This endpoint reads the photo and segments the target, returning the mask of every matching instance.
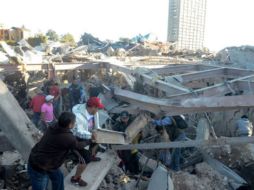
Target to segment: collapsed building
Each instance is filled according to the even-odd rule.
[[[69,84],[74,76],[79,78],[85,86],[89,82],[102,88],[100,97],[106,108],[106,112],[100,113],[102,123],[104,124],[101,129],[97,131],[97,143],[102,144],[107,147],[105,152],[98,154],[102,158],[101,162],[89,164],[82,176],[88,183],[87,190],[104,189],[156,189],[163,189],[166,185],[167,189],[238,189],[253,185],[252,174],[247,172],[253,168],[254,137],[234,137],[233,132],[234,123],[244,114],[248,115],[253,123],[253,77],[254,71],[244,69],[201,63],[182,58],[156,57],[127,57],[123,56],[97,59],[97,54],[92,55],[83,52],[85,47],[80,47],[69,51],[61,56],[50,56],[47,63],[23,64],[0,64],[1,77],[4,82],[0,81],[0,94],[1,98],[0,105],[2,123],[0,127],[5,143],[10,142],[6,149],[0,150],[8,157],[6,150],[16,149],[20,154],[15,161],[20,160],[15,165],[15,177],[9,184],[16,184],[17,189],[25,189],[29,186],[25,164],[31,149],[42,135],[30,120],[30,114],[26,107],[27,97],[34,95],[36,89],[42,86],[46,79],[56,78],[63,89]],[[159,116],[172,116],[184,114],[190,127],[187,132],[189,140],[184,142],[163,142],[157,143],[152,140],[155,133],[149,124],[152,114]],[[171,149],[174,148],[191,148],[189,152],[184,159],[184,163],[181,171],[176,173],[166,169],[164,165],[156,160],[151,154],[161,149]],[[135,148],[143,151],[139,153],[139,161],[143,172],[135,177],[127,175],[117,167],[119,161],[115,153],[118,150],[130,150]],[[113,131],[110,127],[110,115],[119,113],[125,110],[134,115],[135,119],[124,133]],[[70,178],[75,170],[75,167],[70,160],[62,169],[66,173],[65,182],[66,189],[81,189],[70,184]],[[141,131],[147,140],[139,144],[130,143]],[[146,181],[141,178],[141,174],[147,171],[151,173],[150,179]],[[97,50],[106,45],[93,38]],[[136,51],[133,55],[138,55],[141,51],[136,46],[128,52]],[[18,182],[21,177],[27,183]],[[64,110],[64,99],[61,108]],[[109,48],[104,49],[110,54]],[[5,177],[1,184],[6,183]]]

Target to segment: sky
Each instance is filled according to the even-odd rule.
[[[8,0],[1,2],[0,13],[0,23],[8,27],[25,25],[25,27],[30,29],[34,32],[45,32],[49,29],[53,29],[60,34],[64,34],[68,32],[74,35],[75,39],[79,40],[81,34],[87,32],[103,40],[108,39],[116,40],[120,37],[132,37],[139,34],[143,34],[152,33],[156,34],[161,41],[166,41],[167,31],[168,7],[168,0]],[[253,6],[254,8],[254,0],[207,0],[207,15],[205,39],[205,46],[214,51],[217,51],[228,46],[254,45],[254,25],[252,19],[254,16]]]

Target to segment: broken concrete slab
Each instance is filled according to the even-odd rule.
[[[9,91],[5,84],[1,81],[0,82],[0,111],[1,123],[0,127],[3,132],[15,148],[20,152],[24,159],[25,160],[27,160],[30,152],[27,150],[31,150],[32,148],[39,139],[41,136],[40,132],[39,132],[23,110],[19,105],[15,98],[13,96]]]
[[[76,167],[70,172],[68,176],[66,176],[64,181],[65,187],[65,189],[78,190],[82,189],[83,190],[97,190],[97,189],[108,172],[116,161],[115,155],[111,152],[112,153],[108,152],[104,153],[98,154],[98,157],[102,158],[100,162],[92,162],[88,164],[85,171],[83,172],[82,177],[88,184],[86,187],[81,187],[73,185],[70,181],[71,177],[75,174],[76,170]]]
[[[158,166],[153,173],[149,182],[148,189],[146,190],[154,190],[156,189],[161,190],[165,189],[169,190],[173,190],[174,188],[174,186],[169,174],[169,173],[165,167],[159,166]]]
[[[156,114],[163,113],[170,115],[175,115],[192,113],[205,112],[215,112],[220,111],[231,110],[239,108],[245,108],[254,107],[254,103],[253,101],[254,95],[241,95],[237,96],[215,97],[209,97],[191,98],[179,100],[174,100],[162,98],[156,98],[149,96],[143,95],[129,91],[116,88],[114,91],[115,96],[121,100],[136,105],[143,110],[148,110]]]

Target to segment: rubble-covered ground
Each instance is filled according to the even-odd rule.
[[[177,173],[172,173],[172,180],[174,184],[174,190],[181,190],[185,189],[192,190],[218,190],[216,189],[230,190],[228,179],[227,177],[223,176],[209,166],[207,163],[203,162],[203,163],[198,164],[194,167],[196,168],[191,168],[192,170],[192,174],[188,172],[184,171],[176,172]]]
[[[78,47],[71,47],[61,43],[57,45],[53,43],[43,44],[39,47],[35,48],[23,41],[16,46],[9,46],[3,42],[0,43],[0,64],[44,63],[57,62],[82,62],[94,60],[104,60],[110,57],[116,58],[127,63],[149,64],[188,63],[198,63],[204,61],[211,64],[236,67],[247,69],[254,69],[254,48],[251,46],[233,47],[225,48],[216,55],[206,50],[191,51],[187,50],[175,50],[172,44],[153,41],[146,36],[139,36],[134,39],[128,40],[120,40],[115,42],[105,41],[101,41],[97,38],[89,34],[84,34],[82,37]],[[213,169],[206,162],[201,162],[188,167],[179,172],[171,172],[171,176],[173,181],[175,190],[202,190],[233,189],[229,186],[230,180]],[[254,160],[254,145],[251,144],[243,146],[237,147],[228,146],[206,150],[210,156],[220,161],[243,177],[248,183],[254,186],[253,178]],[[2,150],[0,166],[0,189],[17,190],[23,190],[27,189],[30,183],[26,172],[25,164],[18,153],[13,148],[9,150],[5,149]],[[29,76],[25,76],[20,73],[16,73],[4,77],[7,85],[23,108],[26,109],[27,101],[24,97],[33,96],[35,92],[31,89],[42,85],[47,75],[41,71],[37,73],[29,73]],[[100,185],[99,190],[132,190],[136,183],[136,178],[132,178],[127,175],[115,164]],[[232,136],[233,126],[236,119],[242,115],[243,110],[235,110],[233,111],[213,113],[209,115],[218,136]],[[126,81],[126,76],[115,72],[110,78],[104,78],[97,73],[91,72],[82,72],[71,71],[59,74],[62,78],[61,85],[66,86],[64,79],[70,82],[73,75],[78,75],[82,81],[93,79],[102,80],[109,84],[114,84],[121,87],[128,86],[128,81]],[[195,139],[195,122],[200,118],[200,114],[189,115],[190,132],[189,137]],[[142,181],[139,189],[146,189],[148,182]],[[148,88],[136,86],[136,89],[148,93]],[[254,114],[253,108],[248,110],[253,122]],[[30,87],[25,86],[28,79],[30,82]],[[26,110],[29,116],[30,111]],[[37,82],[32,85],[32,81]]]

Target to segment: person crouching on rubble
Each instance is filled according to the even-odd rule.
[[[136,149],[132,149],[134,150],[126,150],[118,151],[118,155],[121,159],[120,167],[126,166],[125,167],[125,171],[127,172],[131,172],[129,173],[135,175],[139,174],[140,170],[139,165],[138,150]],[[129,113],[126,111],[124,111],[120,113],[120,120],[116,122],[117,123],[113,126],[113,130],[121,132],[125,132],[125,131],[130,124],[131,124],[133,120]],[[141,133],[139,133],[134,139],[132,142],[134,144],[140,143],[139,142],[141,138]]]
[[[235,131],[235,136],[239,137],[243,137],[252,136],[253,130],[253,126],[250,120],[249,120],[247,115],[243,115],[238,121],[237,119]]]
[[[95,143],[96,137],[96,136],[94,132],[96,129],[100,128],[99,123],[99,117],[98,110],[100,109],[104,109],[104,105],[102,104],[100,99],[96,97],[93,97],[89,98],[86,104],[79,104],[73,107],[72,111],[76,116],[76,122],[75,126],[72,130],[73,133],[75,137],[79,140],[89,140],[90,142],[89,147],[89,151],[80,151],[79,149],[79,153],[83,156],[85,160],[90,159],[88,160],[92,162],[94,161],[98,161],[102,160],[98,157],[96,157],[98,146],[99,145]],[[84,169],[85,169],[83,165],[79,164],[77,168],[77,170],[76,175],[72,177],[71,182],[80,185],[79,181],[82,173]]]
[[[52,182],[52,190],[64,190],[64,178],[62,173],[59,168],[63,164],[67,154],[71,150],[78,149],[82,149],[86,146],[87,142],[85,141],[80,142],[76,140],[76,138],[70,130],[74,127],[75,121],[75,114],[68,112],[63,112],[58,119],[58,123],[53,126],[50,126],[39,142],[32,148],[29,158],[28,165],[28,174],[29,174],[33,190],[43,190],[47,189],[48,182],[49,178]],[[79,160],[84,160],[81,156]]]
[[[156,126],[161,126],[165,127],[171,141],[182,141],[187,140],[186,134],[185,133],[185,129],[189,127],[188,126],[185,120],[184,116],[180,115],[182,116],[172,116],[174,117],[167,116],[161,119],[152,121],[152,124]],[[176,171],[179,171],[181,168],[181,158],[183,149],[181,148],[176,148],[172,150],[170,168]]]
[[[50,95],[47,95],[45,99],[45,103],[41,106],[41,120],[42,122],[41,129],[44,133],[48,127],[52,125],[54,125],[55,121],[55,118],[53,104],[54,96]]]

